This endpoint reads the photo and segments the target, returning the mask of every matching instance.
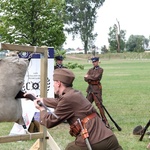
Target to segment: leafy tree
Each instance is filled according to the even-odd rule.
[[[128,40],[126,44],[126,47],[127,51],[134,52],[143,52],[146,47],[148,47],[149,43],[149,39],[146,38],[142,35],[131,35]]]
[[[125,48],[125,39],[126,31],[124,30],[120,30],[120,26],[119,28],[115,23],[112,28],[111,26],[109,29],[109,35],[108,33],[109,37],[108,40],[109,44],[109,48],[111,52],[115,52],[115,51],[119,52],[124,50]],[[118,27],[119,29],[119,34],[118,31]]]
[[[108,50],[106,46],[107,45],[103,45],[101,48],[102,53],[107,53],[108,51]]]
[[[40,46],[44,45],[48,46],[52,46],[56,48],[61,46],[64,42],[66,38],[62,28],[64,28],[62,16],[63,12],[63,8],[60,0],[58,2],[53,0],[49,5],[49,1],[37,0],[0,0],[1,8],[0,10],[1,18],[0,26],[1,42],[4,42],[20,44],[28,44],[34,46]]]
[[[84,70],[84,66],[77,63],[74,63],[70,62],[65,65],[65,66],[70,69],[73,69],[78,68],[82,70]]]
[[[55,57],[58,56],[64,56],[62,57],[66,58],[66,51],[64,50],[57,50],[59,49],[55,50]]]
[[[103,4],[105,0],[66,0],[66,10],[65,23],[67,24],[66,29],[66,30],[68,33],[72,33],[74,38],[76,35],[80,35],[82,41],[84,45],[85,54],[87,54],[88,47],[89,43],[95,39],[97,35],[96,32],[94,35],[93,31],[95,22],[96,24],[97,13],[97,9]]]

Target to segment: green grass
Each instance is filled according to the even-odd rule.
[[[150,118],[150,111],[149,107],[150,95],[149,93],[150,89],[150,59],[145,60],[141,60],[113,59],[107,59],[103,58],[105,59],[101,59],[101,66],[104,70],[102,81],[103,91],[103,103],[106,108],[112,117],[122,129],[122,131],[118,131],[114,125],[111,121],[107,115],[110,125],[114,127],[113,132],[117,137],[121,146],[122,146],[124,150],[146,150],[146,147],[149,142],[148,135],[144,135],[143,141],[139,141],[140,136],[136,136],[132,134],[133,129],[138,125],[145,126]],[[87,62],[87,56],[80,59],[75,59],[67,57],[64,63],[70,62],[68,61],[76,62],[85,66],[84,71],[77,68],[73,70],[76,76],[74,83],[74,88],[82,91],[85,96],[86,94],[87,83],[84,80],[84,76],[90,67],[92,67],[92,64]],[[62,150],[63,150],[68,143],[75,139],[68,134],[69,130],[68,124],[63,124],[48,130]],[[36,140],[30,140],[32,141],[16,142],[0,144],[0,150],[12,150],[16,149],[21,150],[29,150],[35,141]],[[13,123],[1,123],[0,135],[8,135],[12,127]]]

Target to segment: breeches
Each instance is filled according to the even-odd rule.
[[[88,94],[86,98],[87,98],[92,104],[94,100],[94,96],[92,94]],[[99,100],[98,101],[102,102],[102,97],[101,93],[94,93],[95,97]]]
[[[92,145],[91,144],[92,150],[123,150],[121,146],[119,144],[117,139],[115,135],[114,135],[110,137],[109,137],[106,139],[102,141]],[[75,143],[76,142],[72,142],[70,143],[69,143],[65,150],[88,150],[88,148],[86,147],[77,146]]]

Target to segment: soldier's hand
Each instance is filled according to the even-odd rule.
[[[34,100],[34,104],[37,109],[41,111],[45,110],[45,108],[40,104],[43,104],[43,98],[36,98],[36,100]]]

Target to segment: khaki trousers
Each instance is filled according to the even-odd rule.
[[[102,141],[92,145],[91,144],[92,150],[123,150],[121,146],[119,144],[117,139],[115,135],[112,136]],[[86,147],[77,146],[75,143],[76,142],[72,142],[70,143],[69,143],[65,150],[88,150],[88,148]]]

